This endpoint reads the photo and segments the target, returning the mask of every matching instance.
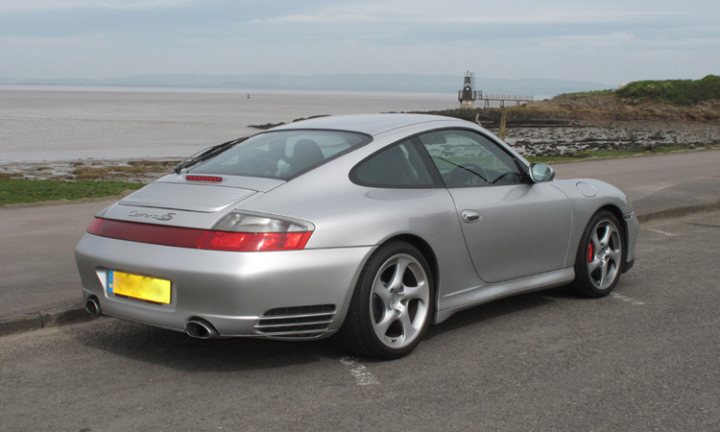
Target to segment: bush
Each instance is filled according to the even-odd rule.
[[[661,101],[681,105],[692,105],[701,102],[711,100],[720,100],[720,76],[713,75],[709,75],[699,80],[681,80],[639,81],[629,83],[617,91],[618,97],[629,99],[647,99]]]

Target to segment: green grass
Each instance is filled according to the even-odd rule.
[[[720,76],[713,75],[709,75],[699,80],[678,80],[638,81],[629,83],[617,91],[617,95],[622,98],[631,99],[642,99],[657,100],[679,105],[692,105],[703,101],[716,100],[720,99]]]
[[[143,184],[126,182],[108,181],[90,181],[86,180],[74,181],[52,180],[6,179],[0,179],[0,207],[11,204],[28,203],[61,200],[76,200],[86,198],[93,198],[117,196],[126,191],[140,188]]]
[[[602,89],[600,90],[592,90],[588,91],[576,92],[565,93],[562,95],[567,96],[573,96],[596,95],[610,95],[615,94],[616,90],[610,89]]]
[[[644,155],[647,156],[688,150],[687,146],[658,146],[652,149],[603,150],[597,150],[579,151],[572,154],[555,156],[532,156],[525,158],[532,163],[544,163],[548,164],[570,162],[574,162],[589,159],[606,159],[631,157]]]

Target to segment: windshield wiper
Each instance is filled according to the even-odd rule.
[[[221,153],[239,143],[244,141],[249,137],[245,137],[212,146],[193,155],[185,159],[175,166],[174,170],[176,174],[180,174],[182,170],[190,167],[198,163],[209,159]]]
[[[478,177],[487,183],[489,183],[487,179],[483,176],[477,172],[465,166],[458,164],[455,163],[451,161],[441,157],[435,156],[435,158],[454,166],[458,168],[462,169],[471,173]]]

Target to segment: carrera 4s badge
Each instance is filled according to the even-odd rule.
[[[160,221],[167,221],[171,220],[176,213],[169,213],[157,214],[140,212],[133,209],[128,215],[129,217],[133,217],[147,219],[154,219]]]

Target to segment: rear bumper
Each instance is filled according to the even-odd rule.
[[[225,252],[153,245],[112,239],[85,234],[76,247],[76,260],[83,286],[83,296],[87,299],[92,296],[97,297],[103,314],[176,331],[183,331],[191,318],[202,318],[212,324],[222,337],[245,336],[275,338],[313,338],[331,335],[342,324],[359,272],[373,248],[365,247],[273,252]],[[162,305],[134,300],[107,292],[107,273],[109,269],[162,278],[172,281],[170,305]]]

